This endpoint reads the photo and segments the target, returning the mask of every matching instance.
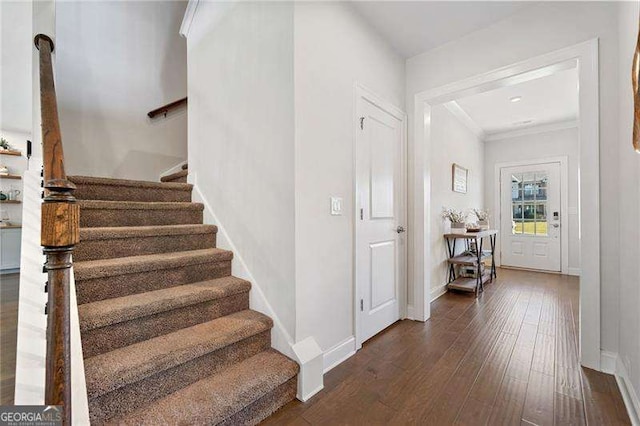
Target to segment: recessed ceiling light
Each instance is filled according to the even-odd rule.
[[[515,96],[511,98],[510,97],[510,101],[513,103],[514,103],[518,102],[522,100],[522,96]]]

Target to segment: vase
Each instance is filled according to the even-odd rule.
[[[464,234],[467,232],[466,227],[464,223],[457,223],[453,222],[452,224],[451,222],[451,233],[454,234]]]

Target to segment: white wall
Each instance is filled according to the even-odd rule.
[[[619,207],[619,154],[615,149],[619,124],[617,99],[618,95],[618,6],[613,2],[541,2],[495,24],[408,60],[407,65],[407,106],[409,117],[413,117],[413,103],[415,94],[539,55],[598,37],[600,61],[600,150],[601,260],[602,291],[601,296],[601,344],[604,349],[615,351],[618,347],[618,326],[617,315],[619,292]]]
[[[640,395],[640,311],[638,307],[640,303],[640,230],[639,226],[640,208],[640,154],[633,152],[631,144],[633,108],[633,98],[630,77],[631,63],[637,39],[639,6],[637,2],[620,2],[619,8],[620,53],[619,81],[619,134],[618,147],[612,144],[611,148],[619,162],[618,170],[620,186],[617,192],[620,194],[619,222],[620,226],[620,256],[619,260],[620,274],[619,318],[620,322],[618,355],[631,381],[626,384],[634,387],[636,395]]]
[[[578,191],[579,187],[578,179],[580,156],[580,144],[577,127],[559,130],[527,135],[494,141],[485,142],[485,180],[486,184],[485,199],[485,206],[491,210],[492,225],[499,226],[497,222],[499,215],[495,210],[496,180],[495,164],[515,161],[534,160],[552,157],[568,156],[568,215],[569,223],[563,225],[568,227],[569,240],[568,245],[569,268],[576,272],[580,269],[580,249],[578,213],[579,205]],[[500,237],[498,239],[497,251],[500,247]]]
[[[428,272],[431,276],[431,298],[436,297],[442,293],[447,282],[448,258],[446,243],[442,236],[447,230],[448,225],[442,217],[442,208],[452,208],[466,212],[475,208],[480,209],[484,208],[485,177],[484,148],[483,142],[454,116],[445,106],[439,105],[432,109],[432,120],[431,135],[432,139],[431,150],[427,157],[430,161],[431,179],[431,198],[429,203],[431,210],[431,252],[432,256]],[[452,166],[453,162],[468,169],[468,190],[466,194],[459,193],[452,191]],[[463,244],[459,240],[456,245],[459,253],[463,248]],[[475,220],[472,213],[468,219]]]
[[[72,174],[157,180],[160,173],[186,158],[186,110],[151,121],[146,115],[149,111],[186,95],[186,42],[178,33],[186,3],[182,1],[71,2],[57,1],[56,6],[56,82],[67,172]]]
[[[293,3],[238,2],[223,11],[218,3],[200,2],[188,35],[189,157],[190,177],[212,209],[250,272],[281,321],[288,334],[293,336],[295,327],[294,242],[294,111],[293,60]]]
[[[353,322],[354,318],[353,305],[354,160],[353,145],[355,120],[354,99],[354,84],[358,82],[372,90],[389,102],[402,108],[404,101],[404,62],[377,33],[370,28],[349,4],[337,2],[300,2],[295,4],[295,100],[296,122],[295,148],[296,236],[296,289],[297,311],[296,342],[313,335],[324,352],[349,339],[354,335]],[[330,196],[343,197],[343,216],[329,216]]]
[[[31,59],[33,44],[31,27],[32,13],[32,5],[30,1],[1,1],[0,7],[0,126],[4,131],[31,132],[31,113],[32,109],[31,96]]]

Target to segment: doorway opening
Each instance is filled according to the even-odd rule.
[[[433,175],[430,153],[435,142],[433,115],[440,106],[477,95],[530,82],[574,69],[577,76],[577,109],[579,116],[573,125],[553,123],[547,127],[568,128],[574,129],[578,143],[579,170],[576,183],[578,196],[575,206],[579,219],[577,223],[579,267],[580,282],[579,345],[581,365],[600,371],[600,301],[599,132],[598,77],[598,43],[596,39],[530,59],[463,80],[417,94],[414,101],[415,127],[410,149],[415,167],[411,178],[414,201],[411,213],[413,275],[410,281],[413,295],[412,302],[413,319],[425,320],[430,317],[430,292],[435,284],[429,271],[434,254],[433,240],[442,236],[434,235],[430,225],[435,219],[431,204]],[[532,260],[537,255],[549,258],[553,251],[560,253],[559,272],[570,273],[568,268],[563,269],[563,246],[562,229],[565,222],[562,215],[569,213],[569,208],[562,208],[562,164],[557,171],[544,152],[538,155],[538,167],[528,168],[519,163],[523,170],[504,170],[504,177],[519,194],[513,194],[506,190],[495,199],[485,204],[485,208],[494,209],[494,222],[513,236],[509,244],[524,253],[525,245],[529,245]],[[551,202],[545,188],[557,173],[555,189],[560,192]],[[528,269],[558,270],[557,256],[555,260],[551,260]],[[499,203],[500,197],[510,201],[509,211]],[[499,176],[492,179],[486,179],[487,189],[492,182],[501,181]],[[550,241],[556,233],[560,243]],[[512,137],[523,129],[512,130]],[[511,102],[520,102],[516,95]],[[524,236],[532,238],[524,243]],[[502,175],[501,166],[497,174]],[[528,123],[521,123],[525,128]]]

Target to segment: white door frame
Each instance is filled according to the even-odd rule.
[[[496,163],[494,170],[494,198],[494,212],[496,227],[500,229],[502,222],[501,187],[501,168],[525,166],[553,163],[560,163],[560,213],[561,227],[560,231],[561,243],[561,274],[569,274],[568,259],[568,249],[569,245],[568,238],[568,156],[557,156],[555,157],[549,157],[536,160],[527,160]],[[496,252],[501,253],[502,246],[501,241],[502,235],[500,235],[496,242]],[[501,266],[501,255],[497,255],[495,260],[497,266]]]
[[[428,297],[431,286],[429,273],[425,269],[430,259],[430,227],[425,225],[431,222],[429,209],[430,189],[430,165],[427,157],[431,144],[431,107],[468,95],[482,92],[552,74],[562,69],[577,67],[579,79],[579,104],[580,118],[578,126],[580,141],[580,169],[590,171],[580,175],[581,247],[580,308],[580,361],[582,365],[600,371],[600,310],[600,222],[599,117],[598,38],[555,51],[469,78],[416,94],[414,98],[414,134],[410,147],[413,161],[412,192],[411,229],[413,266],[411,280],[414,292],[413,307],[413,319],[425,321],[431,316]]]
[[[401,176],[407,177],[407,114],[398,107],[387,101],[365,86],[357,82],[354,85],[354,105],[353,162],[353,195],[353,251],[352,256],[353,266],[353,285],[354,291],[353,298],[354,320],[355,350],[362,348],[362,338],[359,299],[360,289],[358,284],[356,262],[357,236],[357,224],[359,220],[359,210],[357,206],[357,196],[358,192],[357,177],[355,173],[357,160],[356,153],[357,134],[360,124],[359,117],[364,115],[359,109],[359,98],[364,99],[401,121]],[[407,279],[408,273],[407,260],[410,255],[407,243],[404,258],[405,267],[399,285],[399,296],[400,316],[402,320],[407,317]],[[405,180],[401,193],[400,202],[403,207],[401,217],[403,224],[407,228],[407,184]]]

